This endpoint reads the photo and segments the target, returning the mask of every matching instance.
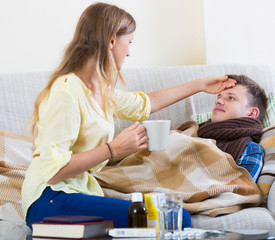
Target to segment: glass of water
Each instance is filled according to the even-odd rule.
[[[158,202],[158,209],[159,225],[160,233],[163,237],[166,233],[171,233],[180,232],[182,229],[182,203],[183,199],[181,194],[173,193],[169,193],[160,195],[157,196]]]

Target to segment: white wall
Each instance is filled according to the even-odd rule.
[[[126,61],[123,67],[158,66],[227,63],[264,63],[275,64],[275,0],[103,0],[107,2],[115,4],[131,13],[137,21],[137,30],[135,34],[135,39],[131,47],[131,56]],[[56,67],[59,62],[65,47],[71,39],[79,17],[86,7],[96,1],[88,0],[0,0],[0,73],[51,71]]]
[[[205,10],[205,30],[206,46],[207,64],[224,63],[260,63],[275,64],[275,0],[204,0]]]
[[[0,3],[0,73],[52,71],[59,62],[65,46],[71,39],[78,19],[84,9],[94,1],[88,0],[2,0]],[[182,65],[187,64],[202,64],[206,62],[205,49],[203,13],[203,0],[113,0],[104,2],[113,3],[123,8],[132,14],[137,22],[137,29],[134,42],[131,48],[131,57],[127,59],[124,67],[147,66]]]

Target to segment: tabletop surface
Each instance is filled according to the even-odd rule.
[[[222,230],[204,230],[204,235],[199,238],[194,235],[194,234],[187,237],[179,236],[176,238],[170,238],[174,240],[209,239],[229,239],[236,240],[245,239],[250,240],[271,239],[275,239],[275,230],[245,230],[229,230],[228,231]],[[39,238],[32,238],[30,235],[31,233],[29,228],[22,224],[15,223],[3,221],[0,221],[0,240],[34,240]],[[114,238],[114,240],[157,240],[155,239],[164,240],[171,240],[168,238],[164,239],[158,238]],[[109,240],[113,238],[101,238],[101,240]],[[98,237],[97,240],[100,240]],[[197,229],[192,229],[195,230]]]

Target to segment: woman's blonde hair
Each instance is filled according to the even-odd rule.
[[[99,2],[91,5],[84,11],[79,20],[72,40],[69,44],[65,52],[62,60],[60,64],[50,76],[48,83],[38,96],[34,104],[34,111],[31,118],[31,136],[34,141],[36,134],[36,125],[39,120],[39,107],[41,103],[49,94],[52,85],[58,77],[81,69],[92,56],[95,60],[96,64],[96,69],[99,79],[102,98],[102,108],[106,116],[109,111],[112,111],[112,94],[117,81],[119,78],[124,84],[124,81],[119,71],[116,66],[111,50],[109,48],[109,43],[115,34],[117,37],[135,32],[136,24],[134,19],[130,14],[114,5]]]

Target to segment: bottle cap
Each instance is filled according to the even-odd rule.
[[[143,201],[143,197],[142,193],[138,192],[134,193],[132,193],[132,202],[142,202]]]

